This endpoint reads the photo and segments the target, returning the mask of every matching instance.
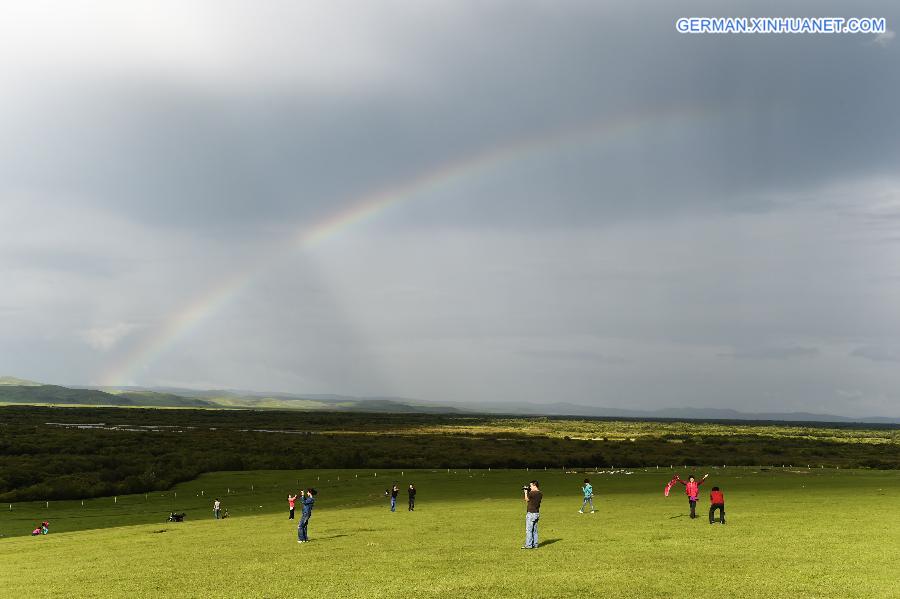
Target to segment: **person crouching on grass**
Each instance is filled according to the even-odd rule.
[[[532,480],[527,487],[523,488],[524,496],[524,500],[526,503],[526,539],[522,549],[534,549],[538,548],[538,521],[540,517],[540,507],[542,499],[542,493],[537,480]]]
[[[716,509],[720,510],[720,520],[721,524],[725,524],[724,496],[721,490],[717,486],[712,488],[710,495],[709,523],[714,524],[715,520],[714,516]]]
[[[685,481],[676,476],[676,481],[681,484],[685,485],[686,489],[686,494],[689,498],[690,514],[690,518],[695,519],[696,517],[695,509],[699,494],[699,486],[707,479],[708,475],[706,473],[698,483],[693,475],[689,476],[688,481]]]
[[[317,491],[311,488],[307,488],[305,494],[305,495],[301,500],[301,505],[302,509],[300,521],[298,525],[298,543],[308,542],[308,524],[314,504],[316,500]]]

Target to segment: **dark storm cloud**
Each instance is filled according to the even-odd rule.
[[[410,212],[418,222],[514,225],[591,225],[630,215],[645,217],[692,209],[766,210],[772,207],[748,193],[823,183],[837,171],[846,176],[880,173],[897,162],[900,115],[892,108],[900,86],[894,48],[863,44],[854,36],[801,39],[789,36],[684,36],[673,31],[676,16],[712,7],[666,6],[647,19],[625,11],[581,3],[566,11],[499,4],[481,9],[478,20],[458,12],[424,21],[417,33],[401,29],[399,53],[406,54],[412,76],[427,72],[429,83],[388,91],[363,87],[343,96],[301,84],[280,86],[254,81],[238,94],[226,86],[203,85],[138,67],[111,80],[92,77],[70,84],[47,82],[31,87],[38,96],[23,103],[0,167],[8,184],[24,188],[76,189],[106,207],[144,221],[198,228],[315,221],[359,195],[483,149],[537,137],[599,119],[614,123],[645,113],[649,124],[613,144],[575,144],[535,162],[507,165],[494,182],[489,175],[481,195],[441,203],[438,209]],[[682,128],[654,115],[675,110],[699,115]],[[289,68],[289,57],[257,51],[259,61],[281,60],[269,69]],[[466,28],[465,44],[458,37],[459,28]]]

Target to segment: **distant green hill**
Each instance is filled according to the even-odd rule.
[[[175,395],[149,392],[131,392],[115,394],[89,389],[76,389],[53,385],[18,385],[6,384],[0,387],[0,403],[31,404],[49,404],[105,406],[156,407],[220,407],[211,402],[194,398],[186,398]]]
[[[474,413],[531,416],[563,416],[597,418],[618,418],[659,421],[669,420],[719,422],[822,422],[847,423],[900,424],[900,418],[887,416],[854,418],[843,416],[802,412],[777,412],[751,413],[728,409],[684,407],[642,410],[584,405],[562,402],[544,403],[462,402],[449,405],[400,397],[359,397],[330,394],[302,394],[221,389],[203,390],[172,387],[113,387],[73,388],[37,383],[9,376],[0,377],[0,403],[186,408],[270,410],[383,413],[454,414]]]
[[[23,386],[40,386],[41,383],[9,376],[0,376],[0,385]]]
[[[150,391],[133,391],[116,394],[106,394],[125,398],[133,402],[135,405],[145,407],[222,407],[215,402],[202,399],[185,397],[169,393],[161,393]]]
[[[276,394],[256,395],[225,391],[155,390],[136,388],[109,388],[105,390],[66,387],[55,385],[45,385],[25,381],[21,384],[16,384],[20,379],[4,377],[7,382],[0,386],[0,403],[15,404],[36,404],[137,407],[181,408],[244,409],[266,409],[312,411],[340,411],[406,413],[456,412],[454,408],[415,405],[388,398],[368,398],[364,399],[344,397],[313,398]]]
[[[25,386],[5,385],[0,388],[0,401],[7,403],[49,404],[100,405],[133,405],[132,401],[99,391],[80,389],[75,389],[54,385],[35,385]]]

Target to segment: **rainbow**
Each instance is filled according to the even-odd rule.
[[[348,208],[308,227],[301,227],[262,259],[232,273],[223,280],[191,299],[159,326],[152,330],[114,364],[102,378],[103,386],[119,386],[133,384],[136,376],[155,362],[172,347],[255,281],[279,255],[296,250],[308,249],[324,242],[338,234],[401,204],[426,197],[433,192],[472,178],[505,164],[542,152],[548,152],[576,144],[610,142],[647,130],[712,118],[721,114],[720,110],[689,108],[650,113],[638,113],[614,121],[598,120],[536,136],[521,138],[462,157],[385,188],[351,199]]]

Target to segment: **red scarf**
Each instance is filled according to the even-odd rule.
[[[667,498],[668,497],[671,489],[676,483],[678,479],[677,475],[671,479],[666,485],[664,490],[664,494]]]

